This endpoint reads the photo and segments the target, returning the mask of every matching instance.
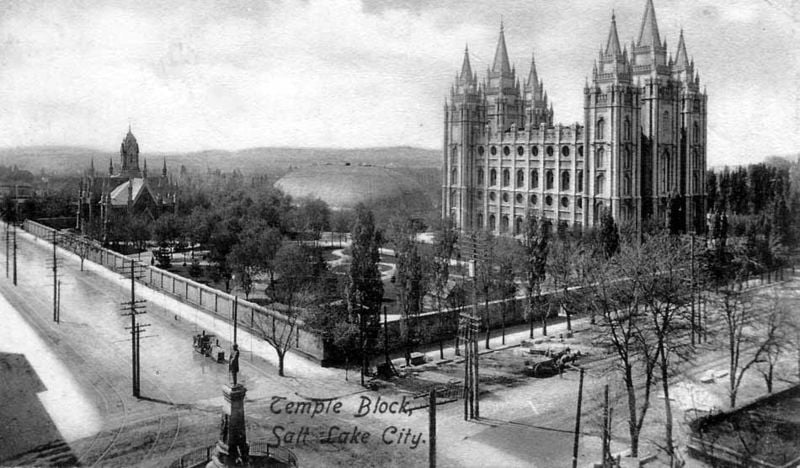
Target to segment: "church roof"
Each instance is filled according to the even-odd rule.
[[[134,178],[123,183],[112,190],[110,194],[110,202],[112,206],[127,206],[129,198],[129,187],[132,183],[132,190],[130,194],[133,198],[132,200],[134,203],[145,190],[149,191],[149,187],[145,183],[145,179],[141,178]]]

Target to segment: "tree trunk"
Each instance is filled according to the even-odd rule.
[[[546,310],[543,306],[542,309],[541,319],[542,323],[542,332],[543,336],[547,336],[547,316],[549,312],[549,308],[550,304],[548,303]]]
[[[766,384],[768,393],[771,394],[773,390],[773,376],[774,366],[771,362],[768,365],[768,371],[766,375],[765,376]]]
[[[501,312],[501,317],[502,337],[502,345],[505,345],[505,337],[506,333],[505,324],[506,309],[506,305],[504,302]]]
[[[673,420],[670,397],[669,396],[669,376],[666,358],[664,354],[664,350],[661,351],[661,361],[662,385],[664,394],[665,414],[665,426],[666,450],[671,462],[674,460],[673,431]]]
[[[638,457],[639,439],[639,429],[637,420],[636,391],[632,381],[632,372],[630,366],[626,364],[625,369],[626,378],[625,376],[629,415],[629,422],[630,448],[632,457]]]
[[[563,307],[566,315],[567,331],[572,331],[571,316],[571,315],[567,302],[567,293],[568,295],[567,287],[565,287],[564,290],[564,294],[562,307]]]
[[[490,335],[490,331],[489,308],[489,292],[487,289],[485,297],[485,309],[486,325],[485,348],[490,350],[490,343],[489,345]]]
[[[528,293],[528,304],[529,326],[529,330],[530,328],[529,337],[531,340],[534,336],[533,317],[533,304],[532,295]],[[800,368],[798,372],[800,375]],[[799,359],[799,365],[800,363],[800,357]],[[800,350],[799,353],[800,356]]]
[[[284,365],[285,351],[280,351],[276,349],[279,360],[278,367],[278,372],[279,376],[284,377]]]

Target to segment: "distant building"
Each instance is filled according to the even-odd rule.
[[[146,158],[141,170],[139,164],[139,145],[130,128],[120,147],[120,168],[115,173],[113,160],[109,160],[108,175],[97,174],[93,161],[80,181],[77,221],[77,228],[84,233],[94,230],[100,230],[99,234],[104,238],[110,224],[116,216],[125,215],[144,216],[153,220],[164,212],[173,212],[176,206],[176,186],[170,179],[165,159],[160,174],[149,175]]]
[[[502,24],[493,62],[481,83],[472,69],[467,51],[445,107],[442,200],[442,216],[450,216],[461,230],[485,230],[500,234],[521,234],[526,216],[532,215],[572,225],[593,226],[607,209],[618,222],[631,222],[638,226],[647,219],[665,223],[669,212],[677,215],[679,228],[702,231],[704,225],[707,134],[707,97],[688,52],[681,32],[674,55],[668,53],[667,42],[660,37],[652,0],[647,0],[637,41],[623,48],[619,41],[616,22],[613,14],[608,36],[593,67],[592,78],[584,87],[584,122],[568,126],[553,124],[553,109],[532,58],[529,75],[523,84],[509,62]]]
[[[291,171],[276,182],[274,186],[294,199],[311,198],[324,200],[332,210],[346,210],[355,208],[360,202],[368,205],[383,204],[400,204],[411,212],[424,212],[429,209],[431,204],[422,187],[411,177],[395,170],[376,166],[343,164],[345,165],[320,165],[299,168]]]

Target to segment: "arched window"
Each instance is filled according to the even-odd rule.
[[[530,185],[531,189],[537,189],[539,185],[539,177],[538,170],[534,168],[531,172],[531,174]]]
[[[668,111],[665,111],[662,116],[662,131],[666,133],[670,130],[671,126],[670,115]]]
[[[514,235],[518,235],[522,234],[523,226],[523,219],[520,217],[516,217],[515,222],[515,226]]]
[[[491,169],[490,174],[490,185],[494,186],[495,185],[497,184],[497,173],[496,169]]]
[[[484,183],[484,173],[483,168],[478,168],[477,173],[477,184],[479,185],[483,185]]]
[[[457,195],[456,191],[451,191],[450,196],[450,206],[453,207],[456,205]]]
[[[509,218],[506,214],[502,217],[501,224],[501,232],[503,233],[508,232],[509,228]]]
[[[605,191],[605,179],[604,175],[600,174],[601,175],[598,175],[596,179],[595,190],[595,194],[598,195],[602,195]]]
[[[631,152],[629,148],[625,148],[624,150],[623,163],[623,168],[626,169],[630,169],[632,164],[632,161]]]
[[[569,190],[570,184],[570,175],[569,171],[562,171],[561,176],[561,181],[560,190]]]
[[[503,172],[503,186],[505,187],[510,185],[510,172],[508,169],[504,169]]]
[[[628,117],[626,117],[624,123],[624,137],[625,141],[630,141],[631,139],[631,123]]]
[[[483,218],[483,214],[480,214],[480,212],[477,216],[477,226],[478,228],[482,228],[484,227],[483,224],[484,219]]]
[[[456,184],[457,182],[457,171],[458,170],[454,169],[451,172],[451,184]]]
[[[524,171],[522,170],[517,170],[516,177],[516,188],[520,188],[524,186]]]
[[[694,122],[693,127],[693,139],[694,143],[698,143],[700,141],[700,137],[699,126],[697,122]]]
[[[553,189],[554,183],[554,175],[552,170],[548,170],[546,173],[546,189],[549,190]]]
[[[630,175],[626,174],[623,179],[623,188],[624,192],[622,193],[625,195],[630,195],[632,190],[632,186],[631,179]]]
[[[489,222],[488,227],[487,225],[488,230],[494,231],[496,228],[496,218],[494,214],[490,214],[489,217]]]
[[[577,177],[576,188],[578,192],[583,192],[583,171],[578,169],[577,173]]]
[[[604,148],[600,147],[601,148],[598,148],[596,152],[596,156],[595,167],[598,168],[602,168],[604,165]]]
[[[451,162],[455,163],[456,162],[457,162],[458,151],[456,146],[453,146],[451,152]]]
[[[605,123],[603,118],[601,118],[597,121],[596,128],[596,139],[599,140],[603,140],[604,138],[605,127]]]

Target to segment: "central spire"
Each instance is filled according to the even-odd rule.
[[[492,72],[500,72],[503,74],[511,74],[511,70],[504,35],[504,27],[501,19],[500,32],[492,68]]]
[[[647,0],[647,3],[641,26],[637,45],[640,46],[661,47],[661,43],[655,13],[654,5],[652,0]]]
[[[473,77],[473,73],[471,67],[469,56],[468,46],[465,46],[464,58],[462,66],[461,74],[460,78],[463,80],[471,81]]]
[[[618,34],[615,17],[615,13],[612,13],[612,20],[606,47],[605,54],[610,55],[615,57],[621,54],[621,49]]]

